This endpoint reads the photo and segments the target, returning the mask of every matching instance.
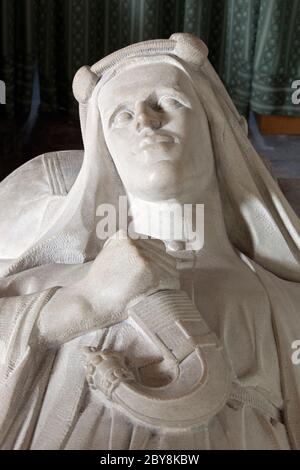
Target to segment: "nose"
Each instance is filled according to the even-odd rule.
[[[150,105],[145,102],[139,102],[136,106],[135,114],[136,126],[137,131],[140,132],[144,129],[147,128],[153,129],[157,129],[161,127],[161,118],[159,114],[156,110],[152,109]]]

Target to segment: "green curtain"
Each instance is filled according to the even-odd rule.
[[[71,114],[77,115],[77,105],[72,95],[71,86],[74,73],[82,64],[91,64],[110,52],[134,42],[152,38],[167,38],[174,32],[183,31],[197,34],[207,43],[210,51],[209,57],[241,113],[246,114],[250,108],[262,114],[300,115],[300,106],[291,104],[292,82],[300,77],[300,0],[14,0],[0,0],[1,12],[0,78],[7,82],[7,110],[28,108],[32,86],[33,67],[37,62],[40,77],[41,95],[41,109],[45,111],[67,110]]]
[[[295,115],[300,116],[300,106],[293,105],[291,99],[291,86],[293,81],[300,78],[300,0],[265,0],[261,2],[257,27],[257,35],[253,68],[252,89],[250,103],[252,109],[261,114],[278,114]]]

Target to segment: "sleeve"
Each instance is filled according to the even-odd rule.
[[[38,293],[0,299],[0,433],[0,449],[26,448],[30,442],[41,405],[51,368],[56,352],[49,349],[40,336],[37,325],[37,321],[42,310],[53,296],[58,288],[56,287]]]

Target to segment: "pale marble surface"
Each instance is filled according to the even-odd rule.
[[[74,93],[80,104],[80,115],[85,148],[83,163],[79,172],[82,156],[80,152],[57,153],[40,157],[21,168],[1,184],[1,236],[0,325],[1,355],[0,378],[0,444],[2,449],[232,449],[277,449],[300,448],[300,368],[291,361],[291,343],[300,337],[299,304],[299,221],[248,140],[244,124],[207,59],[207,49],[201,41],[193,36],[178,34],[165,41],[152,41],[132,46],[79,71],[74,80]],[[178,246],[171,240],[132,240],[114,235],[105,243],[96,236],[96,208],[105,203],[116,205],[120,195],[128,195],[133,206],[151,213],[151,208],[171,204],[205,204],[204,245],[200,248],[189,243],[188,230]],[[151,235],[151,228],[133,210],[137,231]]]

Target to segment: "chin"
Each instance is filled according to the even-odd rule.
[[[178,170],[172,162],[165,160],[153,164],[153,168],[149,168],[146,175],[144,168],[143,177],[139,180],[142,184],[137,187],[135,192],[138,194],[138,197],[151,201],[176,198],[180,196],[179,191],[181,184],[181,176]]]

